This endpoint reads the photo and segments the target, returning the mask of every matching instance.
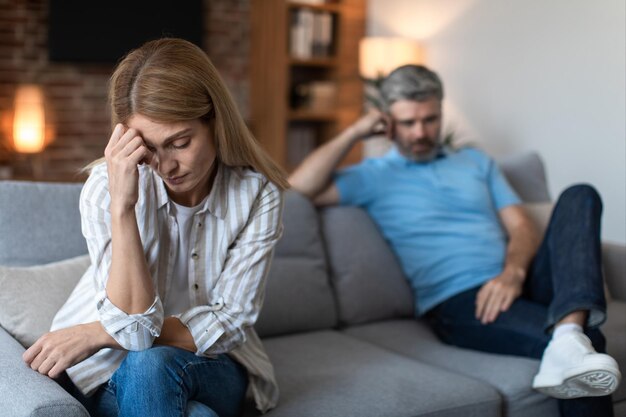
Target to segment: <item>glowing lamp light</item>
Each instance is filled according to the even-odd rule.
[[[394,69],[402,65],[409,64],[423,64],[423,51],[419,44],[413,40],[399,37],[366,37],[361,40],[359,44],[359,71],[362,77],[366,79],[378,79],[385,76]]]
[[[15,99],[13,131],[14,147],[17,152],[24,153],[37,153],[42,151],[45,145],[45,118],[43,98],[43,94],[41,88],[35,85],[23,85],[18,87]]]

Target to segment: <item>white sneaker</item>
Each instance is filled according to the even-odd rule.
[[[549,396],[562,399],[610,395],[618,388],[621,377],[617,362],[609,355],[597,353],[586,335],[578,332],[572,332],[552,340],[544,351],[539,371],[533,382],[533,388]]]

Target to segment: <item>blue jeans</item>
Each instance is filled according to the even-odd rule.
[[[589,310],[589,319],[585,331],[598,352],[605,352],[605,338],[597,327],[606,320],[606,302],[604,296],[601,261],[600,221],[603,204],[596,190],[587,185],[576,185],[565,190],[557,201],[543,241],[530,266],[523,293],[506,312],[502,312],[493,323],[485,325],[475,318],[475,299],[480,288],[475,288],[452,297],[437,306],[425,315],[435,332],[445,343],[486,352],[521,356],[540,359],[551,337],[550,332],[554,325],[569,313],[580,310]],[[611,396],[563,400],[559,400],[559,408],[563,417],[613,416]]]
[[[235,417],[241,414],[247,388],[247,371],[225,354],[219,355],[215,358],[200,357],[189,351],[167,346],[155,346],[149,349],[135,352],[131,350],[108,383],[100,387],[92,397],[86,398],[75,391],[67,390],[83,403],[93,417],[134,417],[138,416],[163,417]]]

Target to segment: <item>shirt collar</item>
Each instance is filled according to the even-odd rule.
[[[421,164],[425,164],[433,162],[439,159],[444,158],[450,155],[451,151],[449,147],[444,146],[440,146],[438,150],[437,154],[433,160],[426,162],[417,162],[402,155],[397,148],[398,147],[394,144],[388,152],[383,157],[392,161],[403,163],[407,165]]]
[[[206,210],[213,215],[221,219],[225,219],[228,209],[228,199],[226,182],[224,176],[226,167],[216,159],[214,163],[217,163],[217,172],[214,180],[213,185],[208,197],[199,212],[200,213]],[[168,204],[168,212],[170,209],[170,199],[167,193],[167,190],[163,181],[153,169],[152,174],[155,182],[157,185],[156,191],[157,195],[157,206],[159,209]]]

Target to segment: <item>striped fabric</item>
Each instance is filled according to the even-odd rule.
[[[227,167],[220,163],[212,191],[200,211],[195,215],[190,240],[189,279],[190,309],[177,317],[189,328],[197,348],[197,355],[210,356],[227,352],[248,370],[250,390],[260,411],[266,411],[277,404],[278,390],[272,366],[259,338],[253,328],[263,302],[265,283],[274,245],[282,234],[282,193],[262,175],[246,169]],[[172,280],[178,241],[178,229],[163,181],[147,165],[139,168],[140,195],[136,208],[138,226],[144,251],[157,293],[153,305],[144,314],[127,314],[110,302],[105,291],[111,260],[111,225],[109,209],[110,202],[106,164],[94,168],[83,188],[80,199],[82,228],[89,250],[91,265],[53,321],[52,330],[99,320],[107,331],[125,350],[104,349],[66,371],[77,387],[86,395],[92,394],[102,384],[108,381],[126,355],[126,350],[140,350],[150,348],[162,325],[164,308],[168,302],[168,289]]]

